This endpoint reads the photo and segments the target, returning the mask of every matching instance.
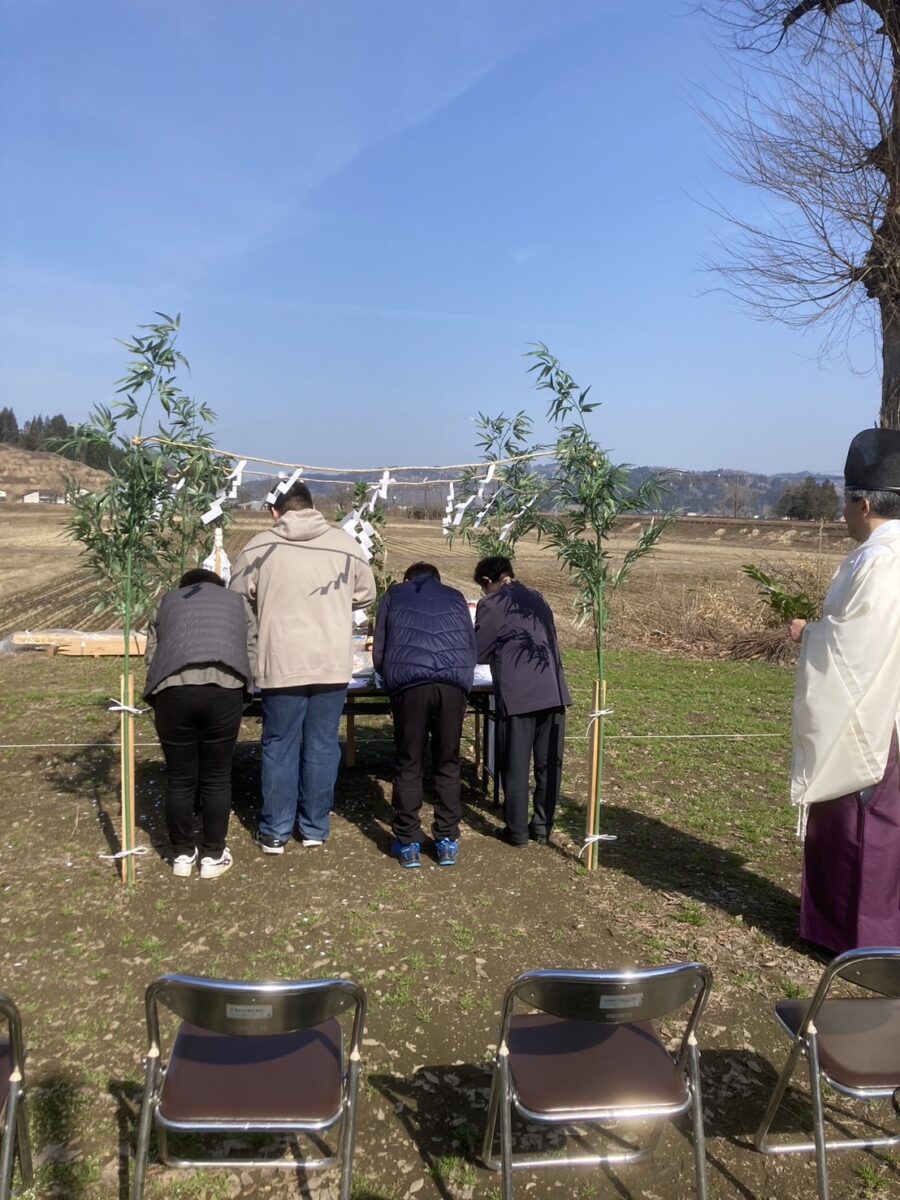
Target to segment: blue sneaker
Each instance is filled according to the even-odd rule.
[[[456,865],[458,857],[459,845],[459,841],[449,838],[443,838],[435,842],[435,850],[439,866],[451,866]]]
[[[395,840],[392,844],[390,852],[392,856],[396,858],[402,867],[414,869],[421,867],[420,858],[420,844],[416,842],[405,844]]]

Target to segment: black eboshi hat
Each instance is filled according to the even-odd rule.
[[[851,442],[844,469],[845,490],[886,491],[900,492],[900,430],[876,428],[869,428],[857,434]]]

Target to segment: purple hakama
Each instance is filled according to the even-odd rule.
[[[900,769],[896,735],[892,741],[885,774],[865,803],[859,793],[810,805],[805,843],[800,920],[800,935],[836,953],[864,946],[900,946]]]

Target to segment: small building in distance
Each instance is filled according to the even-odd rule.
[[[62,505],[66,504],[66,497],[47,492],[33,491],[22,496],[22,503],[27,504],[53,504]]]

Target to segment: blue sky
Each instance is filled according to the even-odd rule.
[[[749,213],[756,203],[717,172],[710,135],[691,105],[698,86],[718,90],[724,69],[705,22],[679,0],[133,0],[0,0],[0,399],[22,419],[40,410],[82,420],[93,402],[108,400],[125,361],[116,342],[159,310],[183,313],[182,345],[193,370],[184,387],[216,409],[218,444],[244,453],[323,465],[364,466],[465,461],[474,457],[472,415],[527,410],[542,427],[544,407],[520,358],[530,342],[544,340],[581,384],[594,384],[597,438],[622,462],[690,468],[840,471],[849,438],[876,418],[880,391],[867,338],[858,339],[852,360],[816,361],[816,337],[753,320],[702,271],[722,228],[701,201],[711,196]]]

